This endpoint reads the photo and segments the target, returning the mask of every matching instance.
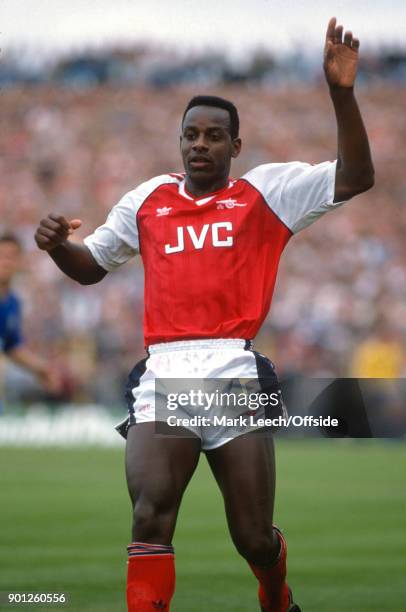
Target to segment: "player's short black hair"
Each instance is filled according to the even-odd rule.
[[[197,95],[192,98],[187,105],[182,118],[182,126],[184,121],[186,113],[192,108],[198,106],[208,106],[221,108],[229,112],[230,119],[230,134],[232,139],[238,138],[239,132],[239,115],[236,106],[231,101],[217,96],[205,95]]]
[[[10,232],[3,232],[0,236],[0,244],[3,243],[12,243],[16,245],[20,250],[22,250],[22,246],[20,241],[15,234],[14,234]]]

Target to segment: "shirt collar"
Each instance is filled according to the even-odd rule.
[[[222,192],[227,189],[233,186],[236,180],[229,179],[227,186],[217,191],[207,195],[201,198],[196,198],[192,195],[187,192],[186,188],[186,184],[185,178],[179,183],[179,194],[183,197],[191,201],[194,201],[196,205],[200,206],[206,204],[211,200],[215,198]]]

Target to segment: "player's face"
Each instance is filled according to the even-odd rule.
[[[184,119],[180,141],[181,152],[185,171],[187,176],[186,180],[188,189],[197,196],[214,191],[226,185],[230,169],[231,159],[238,156],[241,148],[241,139],[231,139],[230,128],[230,117],[228,111],[220,108],[205,106],[197,106],[189,110]]]
[[[13,242],[4,241],[6,242],[0,242],[0,286],[3,285],[7,286],[13,277],[20,268],[21,262],[21,251],[18,245]]]

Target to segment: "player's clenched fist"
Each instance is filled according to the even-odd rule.
[[[82,221],[78,219],[74,219],[68,222],[62,215],[52,214],[52,213],[42,220],[35,234],[35,240],[39,248],[46,251],[50,251],[64,242],[77,229],[81,226]]]

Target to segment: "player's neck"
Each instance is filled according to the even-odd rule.
[[[217,192],[224,188],[228,185],[228,177],[223,177],[217,181],[213,182],[209,184],[197,184],[191,180],[188,176],[186,176],[185,185],[187,191],[192,195],[198,198]]]

